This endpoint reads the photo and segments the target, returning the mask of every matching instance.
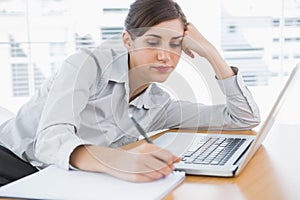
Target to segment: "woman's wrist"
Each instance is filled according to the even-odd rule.
[[[83,146],[78,146],[72,153],[70,157],[70,165],[78,169],[86,171],[103,172],[105,172],[105,167],[99,160],[97,157],[92,154],[95,153],[94,148],[98,148],[96,146],[88,145],[81,145]]]
[[[235,75],[235,73],[230,67],[219,53],[218,51],[213,45],[209,44],[205,46],[205,53],[206,51],[204,58],[210,63],[213,68],[218,79],[225,79]]]

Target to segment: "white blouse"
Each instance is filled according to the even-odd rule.
[[[46,81],[33,97],[20,109],[16,116],[0,126],[0,144],[14,152],[18,156],[39,168],[43,168],[49,165],[54,164],[65,169],[69,169],[69,156],[78,145],[91,144],[116,148],[137,140],[139,136],[138,132],[129,117],[129,111],[147,132],[168,128],[211,129],[251,129],[260,122],[259,110],[251,94],[245,85],[237,68],[233,68],[238,75],[222,80],[217,80],[222,91],[226,97],[226,104],[220,105],[207,105],[174,99],[156,83],[151,84],[142,94],[129,103],[128,68],[128,52],[118,53],[111,49],[95,49],[92,55],[84,51],[80,51],[68,57],[57,74]]]

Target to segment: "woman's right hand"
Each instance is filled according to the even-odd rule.
[[[165,176],[169,175],[174,169],[174,163],[179,162],[180,158],[174,155],[170,152],[152,144],[145,143],[133,149],[128,151],[121,149],[116,149],[104,147],[96,146],[82,146],[77,148],[72,154],[76,153],[80,147],[81,151],[85,151],[86,152],[80,156],[85,156],[85,158],[89,158],[89,164],[80,165],[74,166],[82,169],[103,172],[124,180],[135,182],[146,182],[156,180]],[[78,161],[84,158],[78,158],[77,162]],[[94,165],[93,167],[90,165]]]

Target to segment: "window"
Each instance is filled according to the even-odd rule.
[[[17,104],[11,110],[15,110],[27,100],[40,86],[45,79],[55,73],[59,68],[66,56],[81,48],[92,48],[107,40],[119,40],[123,29],[123,23],[129,7],[133,0],[91,1],[87,4],[83,1],[61,0],[6,0],[0,2],[0,59],[2,64],[0,74],[1,80],[6,82],[0,84],[0,89],[5,97],[0,99],[0,105],[8,105]],[[254,0],[237,4],[235,0],[211,0],[201,7],[195,7],[193,0],[179,1],[188,19],[196,25],[210,41],[212,41],[221,52],[228,63],[239,67],[243,74],[247,85],[258,87],[270,85],[272,81],[281,76],[285,76],[297,62],[300,62],[300,39],[299,35],[300,29],[300,8],[299,1],[289,0],[262,1]],[[273,9],[264,9],[271,3]],[[211,9],[214,12],[206,12]]]
[[[123,30],[123,27],[101,27],[101,32],[102,40],[118,40],[122,37],[121,36]]]
[[[103,8],[103,13],[107,14],[106,13],[112,14],[110,13],[125,13],[125,15],[128,11],[128,8]]]
[[[65,50],[66,43],[64,42],[49,42],[49,55],[52,56],[66,56],[66,48]]]
[[[76,32],[75,34],[76,50],[83,48],[94,48],[96,45],[91,35],[79,36]]]
[[[26,63],[20,63],[18,64],[12,64],[11,68],[12,70],[12,94],[15,96],[19,97],[28,96],[29,94],[29,88],[28,69],[28,64]]]
[[[254,44],[250,41],[248,32],[255,30],[260,31],[260,29],[265,29],[267,25],[271,26],[269,18],[264,17],[238,16],[232,16],[226,13],[222,15],[221,19],[222,29],[221,36],[222,40],[221,43],[221,47],[224,52],[224,57],[227,62],[237,66],[243,71],[246,84],[251,86],[256,85],[264,85],[268,84],[268,77],[270,73],[267,67],[267,64],[263,62],[264,50],[265,50],[263,44]]]

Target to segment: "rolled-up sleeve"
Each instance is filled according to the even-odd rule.
[[[250,129],[256,126],[260,123],[260,116],[259,109],[251,93],[246,86],[238,69],[234,67],[231,68],[236,72],[236,75],[223,80],[217,80],[218,84],[226,98],[226,103],[218,105],[205,105],[197,103],[192,103],[185,101],[170,101],[166,108],[168,117],[165,125],[174,128],[185,128],[216,129],[229,130],[240,129],[238,130]]]
[[[92,58],[82,52],[71,56],[63,63],[60,71],[54,79],[52,84],[49,89],[49,93],[42,113],[38,128],[34,146],[35,157],[47,165],[54,164],[65,169],[69,169],[69,158],[72,152],[77,146],[89,143],[78,137],[77,131],[80,125],[80,113],[85,107],[88,101],[90,93],[90,89],[96,77],[97,72],[97,68]]]

